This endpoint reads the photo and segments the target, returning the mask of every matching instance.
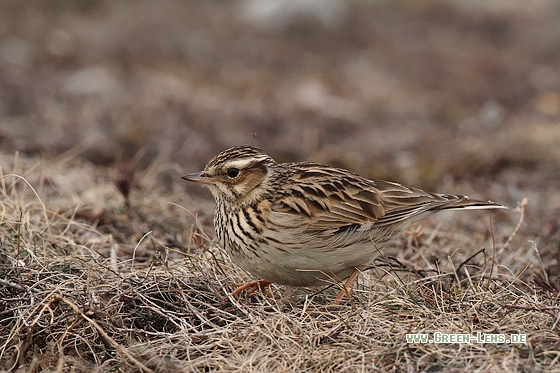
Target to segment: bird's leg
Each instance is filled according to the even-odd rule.
[[[265,280],[258,280],[260,281],[251,282],[243,284],[233,284],[238,287],[232,292],[232,295],[235,296],[242,292],[242,291],[247,290],[247,297],[254,293],[255,291],[260,290],[263,295],[264,295],[269,297],[273,295],[265,288],[272,284],[272,282]]]
[[[334,305],[338,305],[342,299],[345,294],[350,298],[350,294],[349,291],[360,272],[358,269],[354,269],[354,270],[350,276],[346,279],[342,285],[342,288],[335,299],[332,303]]]

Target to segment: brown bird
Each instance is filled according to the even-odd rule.
[[[253,275],[265,280],[249,284],[261,286],[271,283],[299,286],[313,286],[324,285],[349,278],[348,284],[352,283],[359,270],[369,266],[389,239],[415,221],[440,210],[500,209],[506,206],[490,201],[472,200],[463,195],[433,193],[391,182],[365,178],[347,170],[310,162],[278,163],[259,148],[248,146],[238,146],[223,151],[212,159],[201,172],[185,175],[181,179],[203,184],[209,188],[217,204],[214,214],[214,225],[219,241],[235,263]],[[344,295],[341,291],[335,303]]]

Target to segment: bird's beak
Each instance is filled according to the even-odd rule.
[[[181,179],[202,184],[214,184],[214,178],[213,178],[203,171],[195,173],[190,174],[182,175]]]

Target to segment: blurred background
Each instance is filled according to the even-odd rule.
[[[0,0],[0,151],[55,157],[73,153],[100,165],[112,165],[141,155],[140,167],[155,161],[176,162],[187,172],[199,171],[211,157],[228,146],[249,143],[261,147],[279,161],[310,160],[346,167],[365,176],[390,179],[440,192],[466,192],[515,206],[524,196],[531,197],[530,229],[553,249],[558,249],[560,198],[560,3],[556,0],[306,0],[246,0],[224,1],[202,0],[119,1],[99,0]],[[168,183],[180,182],[168,177]]]

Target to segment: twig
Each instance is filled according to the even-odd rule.
[[[537,258],[541,267],[542,272],[545,280],[546,280],[546,283],[550,285],[550,283],[547,271],[545,266],[540,255],[538,248],[535,242],[536,241],[531,240],[527,241],[531,244],[531,247],[535,252]]]
[[[49,237],[51,241],[54,241],[53,234],[52,236],[51,227],[49,223],[48,225],[49,220],[48,219],[47,210],[45,205],[41,199],[38,193],[25,177],[15,174],[6,174],[8,175],[3,175],[1,178],[2,180],[7,177],[12,177],[17,178],[23,181],[28,186],[35,196],[40,204],[44,220],[45,220],[46,227]]]
[[[127,357],[131,361],[139,368],[144,372],[149,372],[153,373],[154,371],[149,368],[142,363],[138,360],[123,347],[110,337],[97,322],[86,315],[81,311],[75,303],[60,296],[56,296],[55,299],[63,302],[69,306],[74,312],[78,314],[92,325],[104,339],[110,343],[115,349]]]
[[[131,272],[135,272],[133,270],[135,260],[136,252],[138,248],[145,238],[152,233],[152,231],[148,231],[150,232],[145,233],[137,243],[134,248],[131,262]]]
[[[485,252],[485,248],[482,248],[467,258],[467,259],[460,263],[460,264],[455,270],[455,276],[452,276],[450,282],[450,289],[455,279],[459,277],[459,271],[471,260],[476,256],[481,253],[483,253]]]
[[[219,262],[214,253],[199,240],[198,239],[196,236],[196,231],[194,235],[193,233],[192,239],[199,247],[203,249],[203,251],[210,253],[210,254],[214,260],[214,261],[221,273],[222,273],[225,277],[226,273],[222,268]]]
[[[486,285],[486,291],[489,289],[493,274],[495,264],[496,252],[496,248],[494,232],[492,221],[492,216],[491,213],[489,217],[490,219],[490,230],[492,238],[492,255],[490,271]],[[484,300],[486,296],[486,292],[484,292],[482,297]]]
[[[519,220],[513,232],[500,249],[497,254],[499,255],[501,254],[507,249],[519,230],[524,220],[525,211],[525,207],[529,204],[529,199],[525,197],[521,202],[518,208],[519,212],[520,210],[520,215]]]
[[[560,307],[553,307],[555,306],[549,307],[533,307],[523,306],[512,304],[501,304],[502,307],[513,309],[517,309],[524,310],[542,312],[546,313],[551,316],[555,316],[555,314],[553,314],[547,311],[559,311]]]
[[[5,280],[0,278],[0,284],[2,284],[6,286],[8,286],[21,291],[28,291],[31,289],[28,289],[18,284]]]

